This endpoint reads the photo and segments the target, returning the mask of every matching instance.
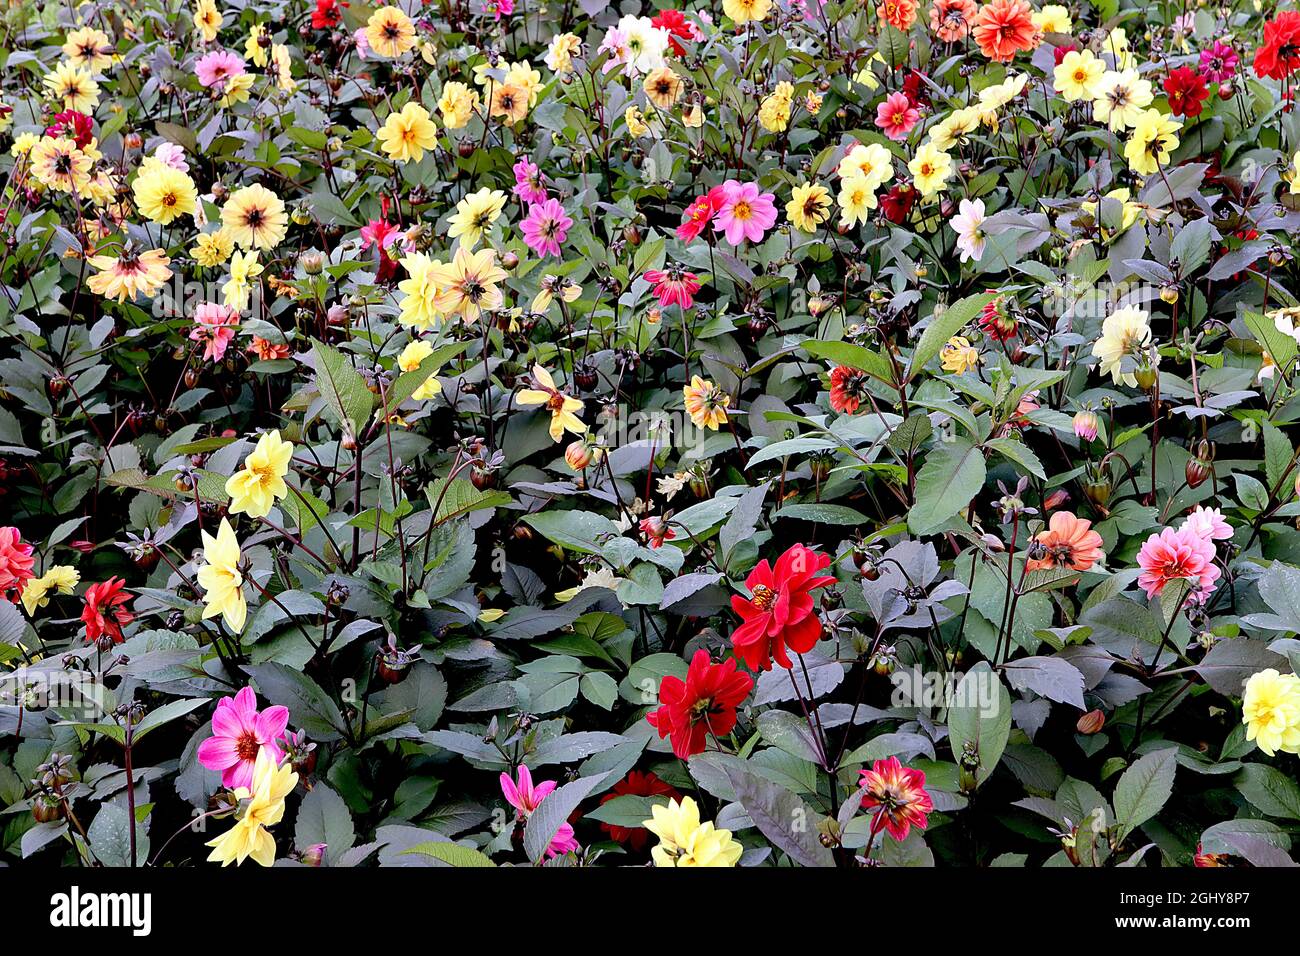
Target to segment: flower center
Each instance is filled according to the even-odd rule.
[[[1072,546],[1068,544],[1059,544],[1049,548],[1048,559],[1056,566],[1065,566],[1073,563],[1074,558]]]
[[[753,588],[752,595],[752,603],[758,608],[763,611],[767,611],[774,605],[776,598],[776,593],[770,588],[764,585],[758,585]]]
[[[260,744],[254,735],[250,732],[246,731],[237,738],[235,746],[237,754],[242,761],[255,761],[260,751]]]
[[[712,710],[712,700],[709,698],[703,698],[696,701],[690,708],[691,722],[694,723],[705,718]]]

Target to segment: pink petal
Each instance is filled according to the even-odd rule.
[[[503,794],[508,803],[521,812],[524,808],[519,791],[514,782],[509,775],[505,773],[501,773],[499,778]]]
[[[257,702],[255,693],[250,686],[246,686],[239,691],[234,697],[232,706],[242,715],[255,714],[257,710]]]
[[[219,701],[212,719],[212,724],[214,736],[237,738],[244,732],[244,724],[240,715],[229,701],[224,699]]]
[[[518,769],[518,790],[522,800],[526,803],[535,804],[533,782],[530,770],[526,765],[520,765]]]
[[[287,707],[278,705],[269,707],[256,718],[256,735],[259,742],[264,744],[271,743],[284,734],[290,715]]]
[[[242,760],[223,772],[222,781],[224,786],[231,788],[243,787],[251,790],[255,766],[254,761]]]
[[[208,769],[216,771],[224,771],[239,761],[236,744],[232,737],[210,737],[199,744],[197,752],[197,757],[200,763]]]
[[[545,781],[538,784],[533,788],[532,795],[532,802],[535,808],[556,788],[556,781]]]

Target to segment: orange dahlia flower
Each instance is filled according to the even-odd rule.
[[[908,32],[917,20],[917,6],[914,0],[883,0],[878,7],[878,14],[881,20],[903,32]]]
[[[980,9],[976,17],[971,31],[982,53],[996,62],[1009,63],[1016,54],[1033,49],[1042,38],[1032,22],[1033,8],[1024,0],[992,0]]]
[[[1034,571],[1055,568],[1068,568],[1078,571],[1085,571],[1092,567],[1101,556],[1102,537],[1091,529],[1091,522],[1064,511],[1058,511],[1051,516],[1048,529],[1041,532],[1036,536],[1036,541],[1046,549],[1046,555],[1041,558],[1029,558],[1026,563],[1026,571]]]

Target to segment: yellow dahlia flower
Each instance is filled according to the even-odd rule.
[[[671,799],[666,806],[657,804],[651,806],[652,818],[641,825],[659,838],[659,844],[652,849],[652,859],[657,867],[735,867],[743,853],[743,846],[734,840],[730,831],[715,828],[712,822],[701,822],[697,805],[691,797],[687,796],[678,801]]]
[[[225,491],[233,498],[229,510],[231,514],[245,513],[254,518],[266,517],[275,501],[286,496],[289,490],[283,479],[288,472],[294,448],[293,444],[282,440],[277,429],[260,436],[254,450],[245,458],[242,469],[230,476],[225,485]]]
[[[236,536],[227,519],[223,517],[215,539],[205,529],[201,531],[205,563],[197,570],[197,582],[205,590],[203,619],[221,616],[228,627],[236,633],[242,632],[247,616],[247,603],[243,592],[244,576],[239,567],[242,555]]]

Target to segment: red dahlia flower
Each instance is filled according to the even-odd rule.
[[[686,51],[680,40],[693,41],[697,38],[697,27],[680,10],[672,9],[663,9],[651,21],[652,26],[663,30],[668,33],[670,46],[676,56],[684,56]]]
[[[700,235],[711,222],[724,203],[723,188],[719,185],[706,194],[698,196],[684,211],[682,224],[676,230],[677,237],[685,242],[691,242]]]
[[[858,409],[862,400],[866,395],[866,375],[861,370],[846,366],[838,366],[830,372],[830,404],[834,410],[844,414],[854,414]]]
[[[705,750],[708,733],[718,737],[730,733],[736,722],[736,708],[745,700],[755,683],[748,673],[738,671],[735,660],[731,658],[720,664],[712,664],[708,652],[700,648],[693,656],[685,682],[671,675],[662,678],[659,690],[660,707],[647,715],[648,722],[658,730],[660,739],[670,737],[675,755],[684,760]]]
[[[1059,66],[1063,61],[1067,53],[1079,50],[1077,44],[1071,43],[1055,46],[1053,50],[1054,66]]]
[[[1171,71],[1164,84],[1171,112],[1177,116],[1197,117],[1202,113],[1204,102],[1210,95],[1205,79],[1201,74],[1188,67],[1179,67]]]
[[[1253,66],[1258,76],[1280,80],[1284,79],[1300,67],[1300,11],[1281,11],[1275,18],[1264,25],[1264,44],[1256,50]]]
[[[902,767],[896,756],[875,761],[871,770],[862,770],[859,786],[863,791],[861,806],[866,809],[876,809],[871,828],[872,837],[884,827],[898,842],[906,839],[913,825],[922,830],[926,828],[928,815],[934,809],[931,798],[924,788],[926,776],[922,771]]]
[[[122,627],[134,620],[134,614],[124,606],[131,598],[131,594],[124,593],[125,581],[119,578],[111,578],[107,581],[91,585],[84,595],[85,605],[81,618],[84,622],[88,642],[94,642],[107,633],[115,644],[124,642]]]
[[[772,569],[766,559],[759,563],[745,581],[752,597],[732,596],[732,608],[745,621],[732,635],[733,647],[751,669],[771,670],[773,656],[782,667],[789,668],[793,666],[786,649],[799,654],[810,651],[822,634],[822,625],[815,612],[811,591],[834,582],[834,577],[818,574],[830,565],[831,557],[797,543],[784,553]]]
[[[78,149],[84,149],[88,146],[93,138],[93,120],[89,115],[73,110],[66,110],[55,115],[51,124],[46,130],[46,135],[59,136],[65,136],[73,140]]]
[[[1017,329],[1017,323],[1013,316],[1008,312],[1004,297],[998,296],[984,306],[980,314],[979,323],[980,327],[985,334],[998,341],[1006,341],[1015,336]]]
[[[317,0],[315,8],[312,14],[312,27],[319,30],[332,28],[338,25],[342,19],[342,8],[350,5],[344,0]]]
[[[931,106],[930,87],[925,83],[926,75],[920,71],[910,70],[904,80],[902,91],[913,104]]]
[[[646,536],[648,546],[653,549],[661,548],[665,540],[672,540],[676,538],[676,533],[671,527],[668,522],[667,516],[651,516],[641,520],[639,524],[640,531]]]
[[[890,189],[885,195],[880,198],[880,208],[885,218],[896,224],[903,224],[908,220],[917,197],[917,191],[908,183],[901,183]]]
[[[645,797],[666,796],[673,800],[680,800],[681,794],[673,787],[651,772],[642,773],[634,770],[629,773],[625,779],[618,782],[601,800],[602,804],[618,797],[627,795]],[[630,845],[633,851],[641,852],[649,841],[650,832],[642,827],[627,827],[601,822],[601,829],[610,834],[611,838],[617,842]]]
[[[21,594],[26,582],[34,577],[33,544],[22,542],[20,532],[15,526],[0,527],[0,597],[13,601]],[[10,591],[14,592],[14,597],[9,596]]]

